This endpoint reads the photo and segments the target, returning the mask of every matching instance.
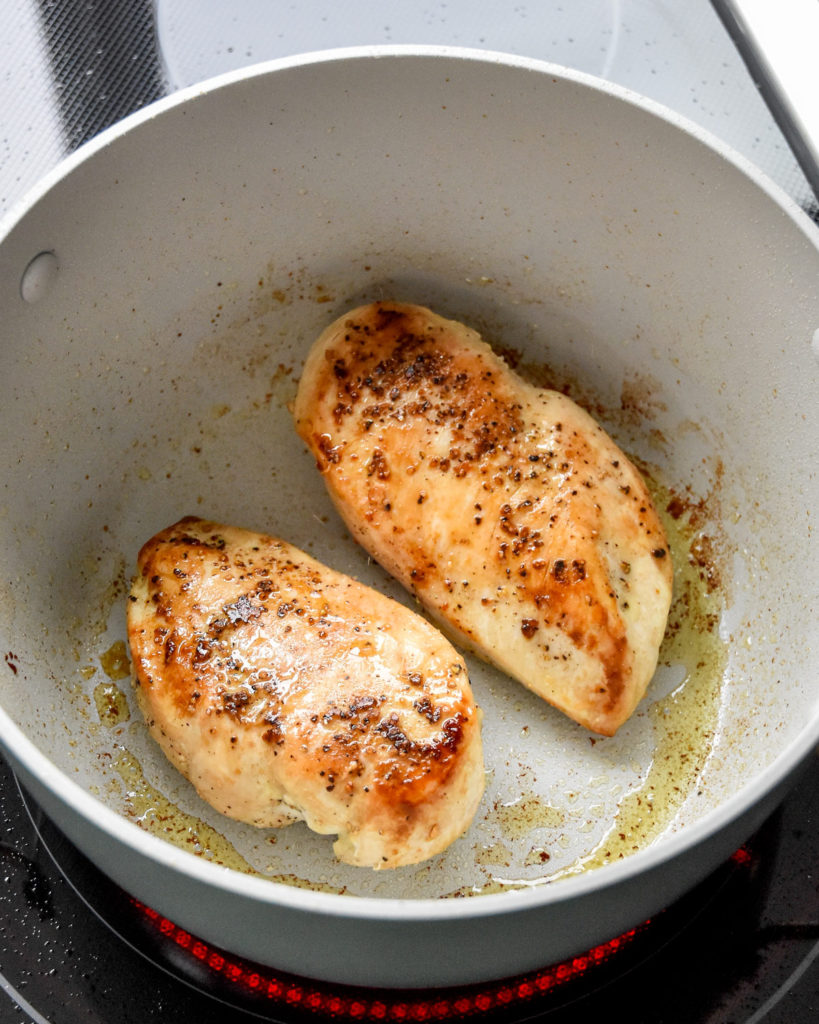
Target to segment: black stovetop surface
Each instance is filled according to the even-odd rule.
[[[620,1012],[631,1024],[802,1024],[819,1020],[819,761],[815,756],[787,800],[739,854],[602,968],[545,996],[515,1002],[484,1017],[507,1022],[535,1018],[558,1024],[581,1024]],[[147,1024],[162,1022],[209,1024],[229,1020],[320,1020],[326,1016],[327,999],[314,1004],[325,1009],[297,1011],[286,1001],[244,995],[200,962],[191,969],[186,952],[150,925],[148,918],[76,851],[21,790],[8,766],[0,759],[0,856],[3,868],[0,907],[0,1022]],[[385,995],[385,1021],[401,1019]],[[418,992],[403,1003],[417,1020]],[[364,993],[360,1006],[371,1006],[373,993]]]

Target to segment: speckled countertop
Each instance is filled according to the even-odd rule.
[[[426,44],[471,47],[508,52],[562,64],[633,89],[693,120],[748,158],[808,210],[816,204],[808,183],[709,0],[580,0],[576,3],[457,0],[419,4],[385,3],[381,0],[352,0],[342,5],[325,0],[273,3],[262,0],[237,0],[229,5],[206,0],[139,0],[113,5],[75,0],[8,0],[0,46],[0,214],[11,207],[69,151],[112,122],[164,94],[245,65],[297,53],[343,46],[379,44]]]

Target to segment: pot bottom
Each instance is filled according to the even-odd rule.
[[[83,904],[118,938],[118,944],[162,970],[173,982],[254,1017],[288,1022],[327,1016],[342,1021],[467,1019],[480,1015],[482,1020],[514,1021],[541,1015],[560,1021],[566,1012],[577,1013],[577,1000],[591,1014],[598,999],[631,999],[638,989],[644,999],[667,1000],[672,979],[686,975],[685,963],[695,959],[701,965],[711,948],[730,976],[734,960],[724,952],[744,948],[737,938],[758,933],[764,915],[782,835],[782,812],[776,814],[739,850],[691,892],[644,924],[598,945],[581,955],[514,978],[461,987],[388,991],[316,981],[255,964],[202,941],[157,912],[129,896],[104,875],[52,823],[31,797],[20,791],[21,800],[45,852]],[[669,1016],[668,1021],[693,1019],[689,995],[683,1016]],[[37,875],[28,880],[30,895],[37,896]],[[707,987],[694,998],[704,998]]]

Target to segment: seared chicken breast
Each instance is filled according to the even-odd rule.
[[[369,553],[418,598],[456,640],[492,662],[588,729],[609,736],[632,714],[654,673],[671,599],[672,566],[666,537],[641,474],[593,418],[565,395],[526,384],[472,330],[418,306],[381,302],[346,313],[323,332],[310,352],[302,373],[294,411],[296,428],[314,454],[332,499],[351,532]]]
[[[436,629],[410,609],[323,565],[280,539],[191,517],[160,532],[142,547],[128,606],[128,633],[139,703],[150,730],[169,759],[215,809],[229,816],[257,826],[283,826],[302,819],[317,833],[338,835],[333,849],[341,861],[384,869],[414,863],[440,853],[469,827],[484,789],[479,709],[475,706],[463,658]]]

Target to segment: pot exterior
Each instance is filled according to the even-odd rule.
[[[642,922],[706,876],[769,815],[819,736],[815,517],[819,303],[819,246],[814,228],[765,182],[699,134],[638,98],[536,62],[475,53],[367,51],[280,62],[188,92],[132,118],[72,158],[19,213],[0,244],[0,304],[4,318],[0,443],[7,568],[0,592],[0,639],[15,667],[0,678],[3,744],[27,788],[66,835],[122,888],[207,941],[281,970],[335,982],[396,987],[464,984],[518,974],[580,952]],[[579,382],[646,466],[655,464],[704,515],[698,551],[721,544],[724,585],[708,591],[726,653],[717,695],[675,737],[657,708],[679,682],[672,672],[617,738],[596,743],[488,670],[474,665],[492,788],[474,831],[445,863],[446,879],[403,875],[387,898],[363,874],[341,876],[344,897],[297,890],[208,865],[123,820],[131,810],[127,765],[138,761],[143,783],[203,821],[208,814],[155,751],[138,720],[128,682],[102,678],[100,667],[124,636],[124,598],[137,549],[155,532],[200,507],[217,520],[278,533],[336,567],[398,595],[336,524],[311,460],[295,442],[288,404],[309,345],[327,323],[358,303],[389,294],[471,322],[526,365]],[[620,811],[620,797],[650,784],[661,734],[666,755],[690,741],[702,757],[680,801],[664,809],[664,830],[619,864],[504,895],[447,900],[500,836],[500,813],[534,789],[542,807],[565,813],[555,833],[502,837],[521,876],[536,842],[579,862],[604,841]],[[324,841],[301,834],[295,850],[293,874],[315,880],[334,870]],[[116,685],[129,715],[113,723],[100,718],[98,699]],[[225,833],[256,856],[260,842],[224,822]],[[25,269],[42,253],[41,274],[26,281]]]
[[[767,818],[790,787],[803,765],[743,815],[689,851],[618,883],[544,907],[515,909],[465,918],[396,920],[388,910],[362,918],[313,912],[225,892],[182,871],[162,870],[135,846],[123,845],[88,819],[76,815],[65,802],[15,765],[25,787],[77,848],[128,893],[204,941],[271,968],[318,981],[376,988],[456,987],[512,977],[558,963],[616,937],[656,915],[718,868]]]

